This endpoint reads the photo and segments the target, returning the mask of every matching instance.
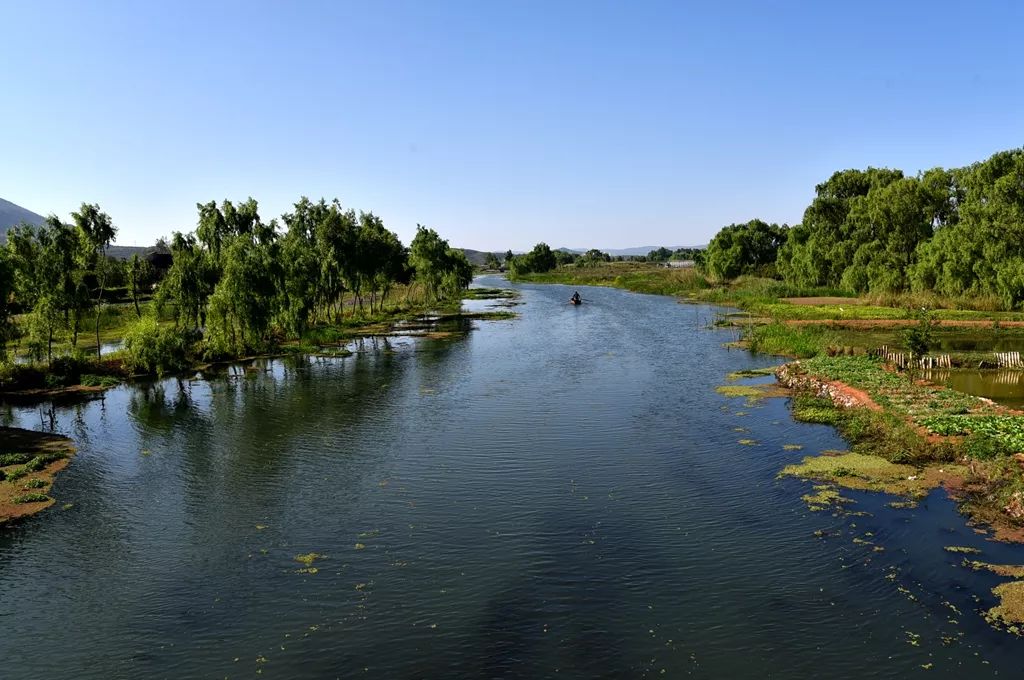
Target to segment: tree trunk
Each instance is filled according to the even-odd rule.
[[[105,282],[106,271],[105,248],[103,248],[100,255],[103,268],[103,272],[99,282],[96,307],[95,327],[96,349],[97,360],[101,359],[100,326],[100,321],[102,310],[102,304]]]

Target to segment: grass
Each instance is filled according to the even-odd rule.
[[[45,494],[39,493],[29,493],[17,496],[12,500],[16,504],[43,503],[53,500]]]
[[[751,326],[744,334],[743,341],[750,350],[759,353],[804,358],[812,357],[825,352],[831,347],[838,345],[839,338],[829,330],[816,326],[792,326],[777,322],[766,325]]]

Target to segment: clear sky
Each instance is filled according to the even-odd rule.
[[[66,216],[83,201],[100,203],[120,228],[119,243],[144,245],[175,230],[194,229],[196,201],[257,198],[265,220],[285,212],[299,196],[338,198],[347,206],[376,212],[407,243],[419,222],[431,226],[458,247],[525,250],[541,239],[554,246],[607,247],[704,244],[723,224],[753,219],[798,223],[816,184],[838,169],[872,165],[917,170],[963,165],[1024,143],[1024,1],[736,2],[513,2],[420,0],[412,2],[63,2],[0,0],[0,196],[39,213]]]

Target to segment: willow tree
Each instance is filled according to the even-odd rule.
[[[472,264],[467,259],[463,251],[453,248],[433,230],[417,224],[417,233],[410,246],[409,255],[409,264],[414,269],[414,278],[424,286],[426,296],[429,301],[454,298],[471,283],[473,274]]]
[[[101,357],[100,325],[106,281],[110,264],[107,257],[107,250],[117,232],[108,214],[101,211],[98,205],[82,203],[78,212],[72,213],[73,220],[81,235],[83,247],[85,270],[90,272],[95,282],[95,297],[93,304],[95,311],[95,333],[97,358]]]

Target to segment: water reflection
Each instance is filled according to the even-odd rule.
[[[923,371],[922,376],[931,382],[948,386],[955,390],[978,396],[987,398],[1012,408],[1024,408],[1024,371],[1008,369],[981,370],[977,369],[933,369]]]
[[[1017,673],[1022,646],[988,627],[979,613],[992,605],[993,575],[963,569],[943,544],[977,545],[991,562],[1024,562],[1021,547],[992,545],[974,532],[940,494],[911,511],[886,508],[884,499],[854,492],[858,517],[810,513],[800,497],[810,486],[776,473],[805,454],[844,446],[831,427],[794,423],[782,399],[741,405],[714,392],[729,371],[773,365],[775,359],[722,349],[731,333],[705,330],[715,310],[612,290],[586,289],[587,304],[571,310],[561,287],[524,286],[519,320],[478,323],[470,335],[367,339],[350,345],[347,357],[291,357],[212,368],[201,375],[116,388],[97,401],[43,409],[8,407],[5,418],[23,426],[48,427],[74,436],[81,452],[53,490],[59,506],[0,536],[0,619],[11,623],[0,640],[4,677],[330,677],[769,677],[903,677],[931,662],[930,677]],[[313,574],[294,559],[307,553],[319,554]],[[951,624],[946,602],[961,612]]]

